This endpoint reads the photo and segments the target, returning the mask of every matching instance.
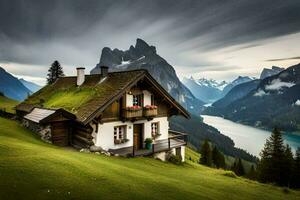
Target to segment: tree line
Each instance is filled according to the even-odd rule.
[[[260,158],[257,162],[257,166],[253,165],[247,174],[246,172],[241,158],[236,158],[235,162],[230,166],[226,166],[225,158],[222,152],[221,152],[206,139],[202,144],[200,150],[201,155],[199,161],[199,163],[207,166],[212,167],[232,170],[237,176],[241,176],[264,183],[270,183],[275,184],[280,186],[284,186],[292,188],[300,188],[300,148],[297,149],[295,155],[293,153],[289,145],[284,145],[284,141],[281,133],[276,127],[272,133],[269,139],[267,139],[263,149],[260,154]]]

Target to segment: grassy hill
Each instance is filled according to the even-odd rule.
[[[300,192],[291,190],[287,193],[283,192],[283,188],[262,184],[241,178],[233,178],[225,175],[230,172],[208,168],[189,161],[182,166],[178,166],[149,158],[128,158],[110,157],[94,154],[77,152],[71,149],[67,149],[58,147],[42,142],[29,131],[20,126],[17,122],[0,118],[0,199],[119,199],[197,199],[269,199],[300,199]],[[191,150],[187,150],[188,157],[195,159],[199,156]]]
[[[13,113],[15,112],[14,108],[19,102],[15,100],[13,100],[4,96],[0,95],[0,110],[5,110],[7,112]]]

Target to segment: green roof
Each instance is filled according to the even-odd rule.
[[[92,120],[100,112],[101,112],[109,105],[118,98],[122,96],[127,89],[129,89],[140,80],[145,77],[159,90],[161,94],[165,96],[174,107],[178,109],[185,117],[189,117],[188,112],[178,103],[170,95],[167,91],[163,89],[157,81],[145,70],[141,69],[142,70],[137,70],[117,72],[110,72],[105,78],[101,74],[93,75],[86,75],[84,83],[80,86],[77,86],[77,77],[64,77],[60,78],[54,83],[43,88],[29,97],[23,102],[16,107],[17,110],[29,113],[36,107],[39,107],[51,109],[63,109],[75,115],[77,120],[85,124]]]
[[[79,87],[76,85],[77,77],[63,77],[58,79],[55,83],[46,86],[34,94],[17,106],[17,110],[29,112],[31,111],[33,107],[39,107],[55,109],[63,108],[65,110],[76,115],[77,119],[80,121],[84,121],[93,113],[126,88],[130,83],[147,72],[144,70],[134,70],[132,71],[108,73],[107,77],[103,78],[100,74],[94,75],[85,75],[85,82]]]

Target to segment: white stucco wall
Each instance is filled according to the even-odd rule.
[[[149,91],[145,90],[143,90],[144,102],[144,106],[149,105],[151,105],[151,93]]]
[[[127,94],[126,95],[126,107],[134,106],[133,105],[133,95]]]
[[[133,146],[133,124],[144,124],[144,139],[153,137],[151,135],[151,123],[158,122],[159,122],[159,131],[161,135],[155,140],[167,139],[168,137],[169,122],[167,117],[158,117],[160,118],[155,118],[151,121],[143,120],[136,121],[133,123],[129,121],[130,122],[124,122],[120,121],[116,122],[110,122],[102,124],[98,124],[98,133],[95,132],[95,125],[93,125],[94,132],[92,134],[95,138],[94,142],[96,146],[99,146],[106,150],[111,149],[115,149]],[[117,126],[123,126],[121,125],[126,125],[126,138],[130,140],[129,141],[125,143],[121,144],[114,144],[114,127]]]

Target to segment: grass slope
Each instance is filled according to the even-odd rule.
[[[15,100],[13,100],[4,96],[1,96],[0,94],[0,108],[1,110],[5,110],[6,112],[15,113],[14,107],[19,103],[19,102]]]
[[[14,121],[0,118],[0,199],[119,199],[197,199],[269,199],[300,199],[300,192],[291,191],[287,194],[283,192],[282,188],[262,184],[241,178],[234,178],[223,176],[226,172],[205,167],[189,161],[182,166],[178,166],[149,158],[128,158],[109,157],[93,154],[76,152],[70,149],[64,149],[47,144],[34,137],[31,132],[26,130]],[[198,155],[191,150],[187,150],[187,154],[196,159]]]

